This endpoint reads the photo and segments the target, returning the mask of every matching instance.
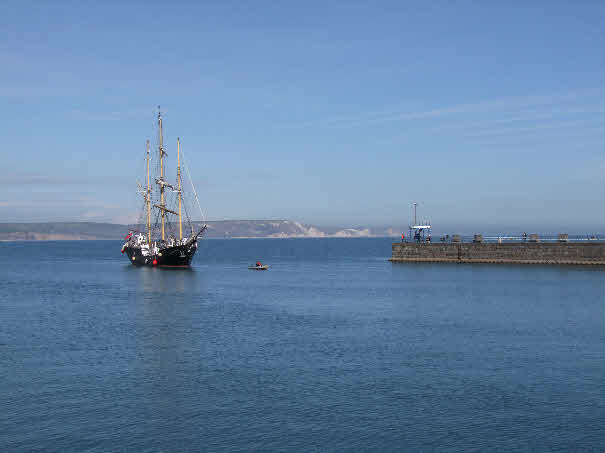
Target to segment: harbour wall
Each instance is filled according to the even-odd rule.
[[[572,243],[561,242],[557,243],[524,242],[506,243],[408,243],[392,243],[392,256],[389,261],[398,262],[441,262],[464,263],[554,264],[593,265],[605,265],[605,243],[600,242]]]

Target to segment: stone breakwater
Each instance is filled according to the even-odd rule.
[[[441,262],[464,263],[542,264],[604,265],[605,265],[605,243],[531,243],[527,242],[505,243],[401,243],[393,243],[391,262]]]

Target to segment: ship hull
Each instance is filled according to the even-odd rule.
[[[127,246],[123,248],[123,252],[127,255],[132,265],[137,266],[164,267],[177,267],[184,268],[189,267],[194,256],[197,250],[197,241],[192,242],[194,243],[162,248],[157,254],[147,255],[143,255],[141,248]]]

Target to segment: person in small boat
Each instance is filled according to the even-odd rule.
[[[256,267],[261,267],[262,265],[263,264],[259,261],[256,262]]]

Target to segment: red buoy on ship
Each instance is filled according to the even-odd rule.
[[[158,262],[155,258],[152,263],[155,267],[158,263]]]

